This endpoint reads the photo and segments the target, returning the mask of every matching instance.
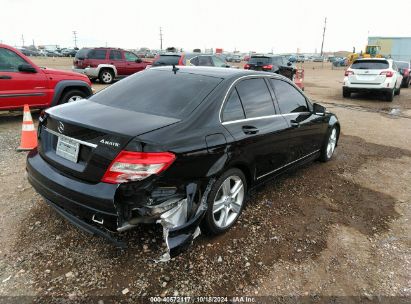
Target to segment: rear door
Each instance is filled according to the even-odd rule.
[[[37,67],[33,66],[37,71],[33,73],[29,72],[20,72],[17,67],[22,64],[30,64],[30,63],[13,51],[5,48],[0,48],[0,109],[4,109],[21,108],[25,104],[38,107],[46,106],[51,99],[52,91],[48,89],[48,82],[46,77],[42,70]]]
[[[146,68],[146,64],[142,62],[142,60],[135,54],[131,52],[125,51],[124,50],[124,54],[126,66],[126,74],[124,75],[130,75],[143,70]]]
[[[127,75],[126,64],[125,60],[121,51],[117,50],[110,50],[109,57],[109,63],[115,66],[117,70],[117,74],[120,76],[123,75]]]
[[[320,150],[324,137],[326,126],[323,121],[323,117],[312,113],[311,106],[304,95],[296,88],[291,84],[284,80],[274,79],[270,79],[271,84],[274,89],[279,109],[282,115],[287,122],[287,128],[286,132],[289,146],[288,163],[292,163],[317,152]]]
[[[285,164],[287,160],[287,140],[283,133],[287,128],[287,124],[285,120],[281,115],[277,115],[269,88],[263,77],[246,79],[241,81],[232,89],[226,102],[223,108],[221,120],[224,126],[235,139],[233,150],[248,163],[253,163],[255,168],[253,173],[257,179],[264,178]]]
[[[356,60],[351,66],[352,71],[353,69],[353,74],[348,76],[350,83],[355,84],[377,85],[382,83],[386,80],[386,76],[380,73],[388,69],[389,69],[389,65],[388,61],[375,59],[376,60],[368,59],[366,60]]]

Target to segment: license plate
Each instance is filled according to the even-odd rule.
[[[68,160],[76,163],[78,159],[78,156],[80,148],[80,144],[77,142],[71,139],[64,137],[58,137],[58,140],[56,150],[56,154]]]

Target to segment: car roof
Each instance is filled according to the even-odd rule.
[[[197,66],[178,66],[178,70],[177,73],[185,73],[201,75],[206,76],[216,77],[226,79],[237,76],[256,75],[276,76],[276,74],[272,73],[249,70],[230,68],[213,67]],[[150,69],[160,70],[173,72],[172,67],[168,66],[163,66],[159,67],[154,67]]]

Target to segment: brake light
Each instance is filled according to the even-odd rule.
[[[264,64],[263,69],[266,69],[271,70],[273,67],[273,65],[265,65]]]
[[[244,67],[244,69],[250,69],[250,65],[249,64],[245,64]]]
[[[184,60],[184,55],[181,55],[178,61],[178,65],[184,65],[184,62],[183,64]]]
[[[408,76],[410,72],[410,69],[406,69],[408,68],[404,69],[404,76]]]
[[[346,70],[345,72],[345,76],[355,75],[354,74],[354,72],[350,70]]]
[[[173,153],[165,152],[151,153],[141,152],[121,151],[117,157],[115,158],[102,178],[102,182],[111,183],[111,184],[122,183],[130,181],[137,181],[142,180],[154,174],[159,174],[165,170],[173,163],[176,158]]]
[[[394,73],[391,71],[383,71],[379,74],[381,75],[385,75],[387,77],[392,77]]]

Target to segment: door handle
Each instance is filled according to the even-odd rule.
[[[253,126],[242,126],[242,129],[244,133],[248,135],[257,134],[259,131],[259,129]]]
[[[300,127],[300,123],[295,120],[291,120],[290,123],[292,127],[296,128]]]
[[[0,79],[12,79],[12,77],[7,75],[0,75]]]

